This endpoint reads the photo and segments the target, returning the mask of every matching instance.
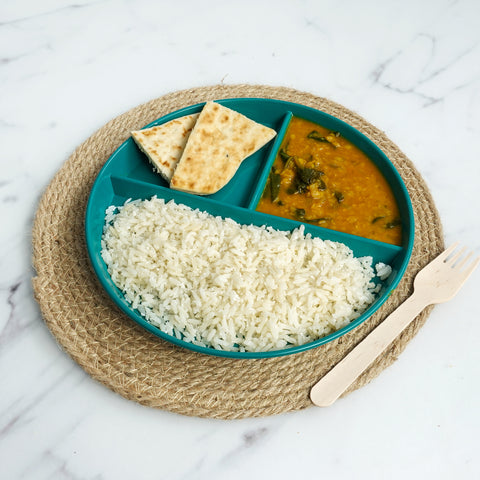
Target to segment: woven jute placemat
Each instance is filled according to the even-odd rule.
[[[134,108],[109,122],[79,146],[56,174],[40,200],[33,227],[33,259],[36,275],[33,279],[34,293],[45,321],[58,343],[90,376],[124,397],[144,405],[185,415],[228,419],[265,416],[303,409],[312,405],[309,396],[310,388],[410,294],[415,274],[444,249],[440,218],[426,184],[410,160],[383,133],[357,114],[329,100],[289,88],[254,85],[218,85],[174,92]],[[364,324],[338,339],[318,348],[300,354],[270,359],[242,360],[228,359],[195,353],[170,344],[145,331],[120,311],[102,289],[91,269],[87,255],[84,234],[84,216],[90,189],[101,167],[118,146],[130,136],[130,132],[172,111],[203,101],[235,97],[275,98],[311,106],[340,118],[361,131],[376,143],[392,161],[402,176],[412,199],[416,224],[414,249],[406,274],[387,302]],[[364,386],[392,364],[424,323],[432,307],[423,312],[355,383],[345,394]]]

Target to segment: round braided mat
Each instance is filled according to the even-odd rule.
[[[33,231],[33,260],[37,275],[33,280],[34,292],[47,325],[62,348],[92,377],[124,397],[145,405],[186,415],[227,419],[266,416],[305,408],[312,405],[309,396],[310,388],[410,294],[415,273],[444,249],[441,222],[428,188],[410,160],[380,131],[355,113],[329,100],[289,88],[251,85],[220,85],[209,87],[194,88],[169,94],[134,108],[109,122],[78,147],[55,176],[42,197],[37,209]],[[365,323],[337,340],[304,353],[271,359],[240,360],[228,359],[191,352],[163,341],[139,327],[116,307],[100,286],[89,265],[84,238],[84,214],[90,190],[101,167],[118,146],[129,137],[131,132],[172,111],[203,101],[234,97],[253,97],[274,98],[299,103],[316,108],[340,118],[364,133],[382,149],[395,165],[403,178],[411,196],[416,220],[416,238],[410,264],[404,277],[387,302]],[[423,312],[345,394],[366,384],[391,365],[424,323],[432,307]]]

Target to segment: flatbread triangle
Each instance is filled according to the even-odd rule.
[[[177,190],[203,195],[207,195],[215,193],[228,183],[244,160],[265,145],[276,135],[276,131],[252,120],[241,114],[218,103],[209,101],[205,104],[197,120],[184,149],[170,182],[170,187]]]
[[[155,170],[169,183],[176,166],[182,154],[199,114],[197,113],[177,118],[161,125],[141,130],[131,132],[133,138],[140,149],[148,158]]]

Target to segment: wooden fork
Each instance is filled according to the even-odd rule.
[[[456,251],[459,244],[455,243],[437,257],[417,274],[414,281],[414,293],[392,313],[334,367],[311,389],[310,396],[313,403],[318,406],[328,406],[334,403],[341,395],[393,341],[413,320],[426,306],[444,302],[453,298],[480,262],[480,256],[471,261],[472,253],[464,257],[465,248]]]

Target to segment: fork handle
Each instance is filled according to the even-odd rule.
[[[310,397],[313,403],[318,406],[328,406],[334,403],[345,391],[373,362],[395,339],[428,304],[422,296],[418,296],[414,293],[393,312],[319,381],[311,388]]]

